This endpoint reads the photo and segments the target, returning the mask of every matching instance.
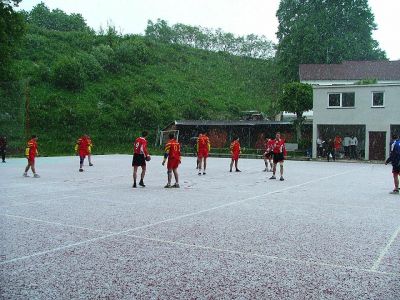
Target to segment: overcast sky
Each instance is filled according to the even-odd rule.
[[[212,28],[221,28],[226,32],[230,32],[239,35],[243,35],[252,33],[265,36],[275,42],[278,23],[275,15],[279,5],[280,0],[115,0],[111,1],[101,0],[44,0],[43,2],[51,9],[58,8],[68,13],[81,13],[86,20],[89,26],[97,30],[102,26],[106,27],[110,21],[124,34],[130,33],[143,34],[148,20],[156,21],[158,17],[165,20],[170,24],[181,23]],[[378,28],[373,35],[379,43],[381,48],[386,51],[388,58],[392,60],[400,60],[400,40],[397,32],[400,27],[400,0],[369,0]],[[34,6],[43,1],[37,0],[23,0],[20,5],[21,9],[29,10]]]

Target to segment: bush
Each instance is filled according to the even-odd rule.
[[[73,57],[72,58],[68,57],[62,57],[56,61],[53,67],[52,72],[52,80],[56,87],[57,87],[72,91],[78,91],[84,89],[85,77],[85,73],[82,65],[79,60]]]
[[[149,62],[150,52],[146,45],[143,42],[130,39],[121,43],[121,44],[117,46],[115,50],[115,54],[116,58],[119,62],[128,64],[137,65],[145,64]]]
[[[83,68],[83,70],[86,76],[89,80],[97,81],[98,80],[102,77],[104,71],[103,68],[93,55],[86,53],[83,52],[78,55],[78,59],[81,64]]]

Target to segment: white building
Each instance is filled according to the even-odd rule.
[[[346,62],[342,64],[322,65],[300,65],[300,82],[313,84],[313,157],[316,157],[316,140],[319,135],[326,140],[338,135],[343,138],[347,135],[354,135],[359,139],[358,152],[360,157],[369,160],[384,160],[389,152],[389,144],[392,133],[400,134],[400,61],[367,61],[363,62]],[[360,84],[360,81],[366,81],[375,82],[371,84]]]

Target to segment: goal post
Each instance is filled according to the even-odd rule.
[[[168,130],[164,131],[160,131],[159,136],[159,146],[163,146],[168,141],[169,137],[168,137],[170,133],[174,133],[175,138],[178,142],[179,140],[179,130]]]

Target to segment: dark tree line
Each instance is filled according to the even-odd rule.
[[[274,44],[264,36],[260,36],[253,34],[242,36],[235,36],[234,34],[225,32],[220,29],[211,29],[203,27],[192,26],[179,23],[171,26],[164,20],[158,19],[157,22],[149,21],[145,32],[146,37],[163,42],[189,46],[194,48],[217,52],[219,51],[228,53],[239,56],[243,56],[255,58],[268,59],[274,57]]]

